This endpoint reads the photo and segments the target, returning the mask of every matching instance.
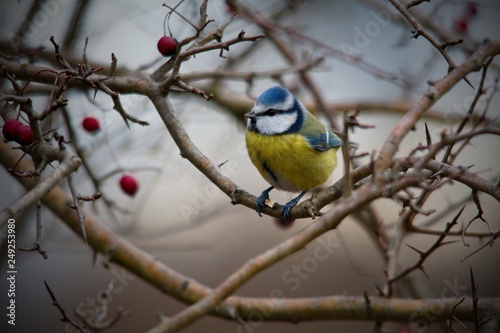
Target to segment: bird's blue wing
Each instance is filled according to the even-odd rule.
[[[324,128],[324,132],[320,134],[319,132],[315,135],[307,134],[305,136],[310,146],[317,151],[324,152],[332,148],[340,147],[342,144],[342,140],[332,132],[326,128]]]
[[[299,133],[305,137],[309,144],[311,148],[320,152],[324,152],[332,148],[340,147],[342,144],[342,140],[330,130],[323,125],[317,118],[311,115],[308,115]]]

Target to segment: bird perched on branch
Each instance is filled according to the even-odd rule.
[[[293,94],[283,87],[276,86],[265,91],[258,97],[252,110],[245,114],[247,120],[246,143],[249,157],[264,179],[269,182],[272,186],[262,192],[257,201],[256,209],[260,216],[270,191],[275,188],[291,192],[301,192],[297,197],[285,204],[282,214],[282,219],[286,221],[291,210],[306,192],[319,186],[325,182],[334,170],[337,162],[336,153],[338,149],[342,144],[342,140],[326,127],[297,100]]]

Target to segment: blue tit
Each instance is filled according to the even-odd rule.
[[[246,142],[249,157],[264,179],[273,186],[262,192],[258,199],[256,209],[260,216],[265,201],[269,199],[269,192],[275,188],[291,192],[301,192],[298,196],[286,204],[282,213],[282,218],[286,221],[292,207],[296,205],[305,193],[323,184],[333,172],[337,162],[336,152],[342,144],[342,140],[326,127],[297,100],[293,94],[283,87],[276,86],[265,91],[258,97],[252,110],[244,115],[247,119]]]

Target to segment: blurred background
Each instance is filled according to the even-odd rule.
[[[285,226],[266,215],[260,218],[253,210],[235,205],[186,160],[182,157],[151,103],[144,96],[121,96],[125,110],[152,125],[126,127],[107,96],[99,92],[94,100],[92,95],[72,90],[66,95],[78,141],[77,147],[99,179],[109,205],[102,200],[84,206],[110,228],[173,269],[213,288],[248,260],[283,241],[314,221],[305,218]],[[309,71],[335,115],[332,120],[338,124],[343,105],[392,105],[415,102],[428,88],[427,82],[442,78],[447,72],[447,64],[424,38],[411,39],[411,27],[392,11],[387,1],[246,1],[265,18],[282,12],[279,23],[325,45],[320,47],[289,38],[290,47],[304,63],[323,56],[323,63]],[[105,258],[99,257],[49,211],[43,208],[43,244],[49,255],[46,261],[38,253],[17,251],[16,327],[8,326],[2,313],[1,332],[74,332],[63,323],[42,282],[47,281],[61,304],[70,315],[77,308],[94,317],[94,307],[111,280],[115,288],[109,303],[111,313],[120,308],[132,310],[132,316],[122,319],[107,332],[142,332],[156,325],[159,313],[171,316],[186,306],[116,266],[104,267]],[[89,38],[87,54],[92,66],[109,66],[113,52],[118,59],[117,75],[146,76],[166,61],[158,52],[155,44],[164,33],[164,19],[169,10],[159,1],[136,2],[115,0],[76,2],[60,0],[37,1],[44,7],[29,21],[22,44],[52,54],[51,35],[64,46],[63,55],[81,62],[85,38]],[[367,229],[350,218],[294,255],[256,276],[235,293],[240,296],[269,297],[276,288],[289,298],[331,295],[376,295],[376,286],[383,287],[385,262]],[[253,81],[229,80],[222,83],[212,101],[188,94],[172,94],[172,102],[193,143],[216,164],[227,162],[220,168],[241,187],[257,196],[268,185],[249,161],[244,143],[244,117],[239,108],[251,108],[253,99],[277,81],[266,78]],[[425,262],[427,277],[417,270],[407,281],[419,295],[399,294],[406,297],[439,298],[450,285],[455,286],[457,301],[470,293],[469,267],[473,267],[479,297],[500,297],[499,244],[486,248],[466,261],[461,260],[488,239],[466,238],[471,247],[465,247],[459,237],[449,237],[458,241],[439,249]],[[451,36],[464,39],[464,45],[448,49],[458,65],[468,56],[467,47],[476,49],[484,38],[499,40],[500,3],[494,0],[474,2],[476,13],[470,14],[470,1],[433,1],[413,9]],[[245,43],[232,46],[222,59],[218,51],[201,54],[182,65],[181,75],[223,70],[231,60],[240,72],[271,71],[288,66],[270,41],[263,39],[255,51],[247,56]],[[209,316],[186,328],[183,332],[290,332],[371,331],[374,323],[325,321],[300,323],[250,322],[246,325]],[[436,104],[426,121],[435,140],[443,129],[451,131],[466,112],[476,92],[463,80]],[[424,208],[440,210],[456,205],[440,218],[420,216],[416,222],[440,231],[466,202],[460,224],[477,214],[469,189],[458,183],[443,187]],[[374,129],[354,131],[350,139],[359,144],[359,152],[377,151],[405,111],[363,107],[359,121],[375,125]],[[499,139],[491,135],[475,138],[456,162],[469,167],[486,179],[499,181]],[[1,1],[0,6],[2,53],[10,54],[33,3],[32,1]],[[208,1],[208,14],[213,26],[228,23],[223,39],[234,38],[243,28],[248,36],[261,33],[255,24],[233,16],[225,1]],[[30,247],[35,237],[34,211],[30,209],[16,219],[16,239],[19,247]],[[0,209],[4,209],[25,192],[5,169],[0,170]],[[393,236],[401,206],[389,198],[373,204],[382,214],[382,228]],[[480,196],[485,218],[496,232],[500,227],[500,206],[493,198]],[[313,105],[313,99],[300,85],[295,72],[280,77],[306,105]],[[193,34],[193,29],[175,13],[168,23],[174,37],[180,40]],[[400,155],[425,142],[424,120],[404,141]],[[422,327],[386,324],[385,331],[404,332],[443,332],[443,323]],[[139,182],[139,192],[133,197],[124,194],[118,183],[123,171],[132,174]],[[6,228],[0,230],[2,310],[6,291]],[[433,244],[437,236],[408,234],[403,242],[424,251]],[[89,195],[95,190],[87,172],[81,167],[74,179],[79,193]],[[188,19],[197,23],[200,1],[187,1],[177,8]],[[401,269],[418,261],[418,254],[403,245],[398,262]],[[102,131],[90,135],[80,126],[83,119],[90,116],[100,120]],[[485,84],[492,91],[499,74],[498,60],[493,62]],[[489,103],[488,118],[498,121],[500,100],[496,94]],[[271,199],[283,203],[292,198],[292,194],[274,191]],[[65,40],[80,8],[79,28],[69,40]],[[328,185],[343,177],[343,166],[340,162]],[[48,98],[42,94],[34,97],[35,107],[43,108]],[[487,232],[487,225],[477,220],[469,230]],[[314,255],[320,247],[329,255],[320,262]],[[376,71],[365,70],[354,58],[373,65]],[[472,84],[477,87],[481,73],[468,75]],[[475,108],[480,112],[487,107],[485,96]],[[346,51],[352,58],[339,57],[333,50]],[[191,81],[194,86],[204,87],[209,80]],[[2,80],[2,91],[11,87]]]

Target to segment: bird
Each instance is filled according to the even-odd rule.
[[[261,175],[271,186],[263,191],[256,201],[256,212],[261,216],[262,209],[269,198],[269,192],[275,188],[290,192],[301,193],[285,205],[281,215],[283,221],[287,221],[291,210],[307,192],[316,188],[326,182],[336,167],[337,161],[336,152],[343,142],[338,136],[325,126],[311,113],[305,107],[290,91],[280,86],[275,86],[266,90],[257,98],[251,111],[245,114],[246,120],[246,131],[245,140],[249,157]]]

